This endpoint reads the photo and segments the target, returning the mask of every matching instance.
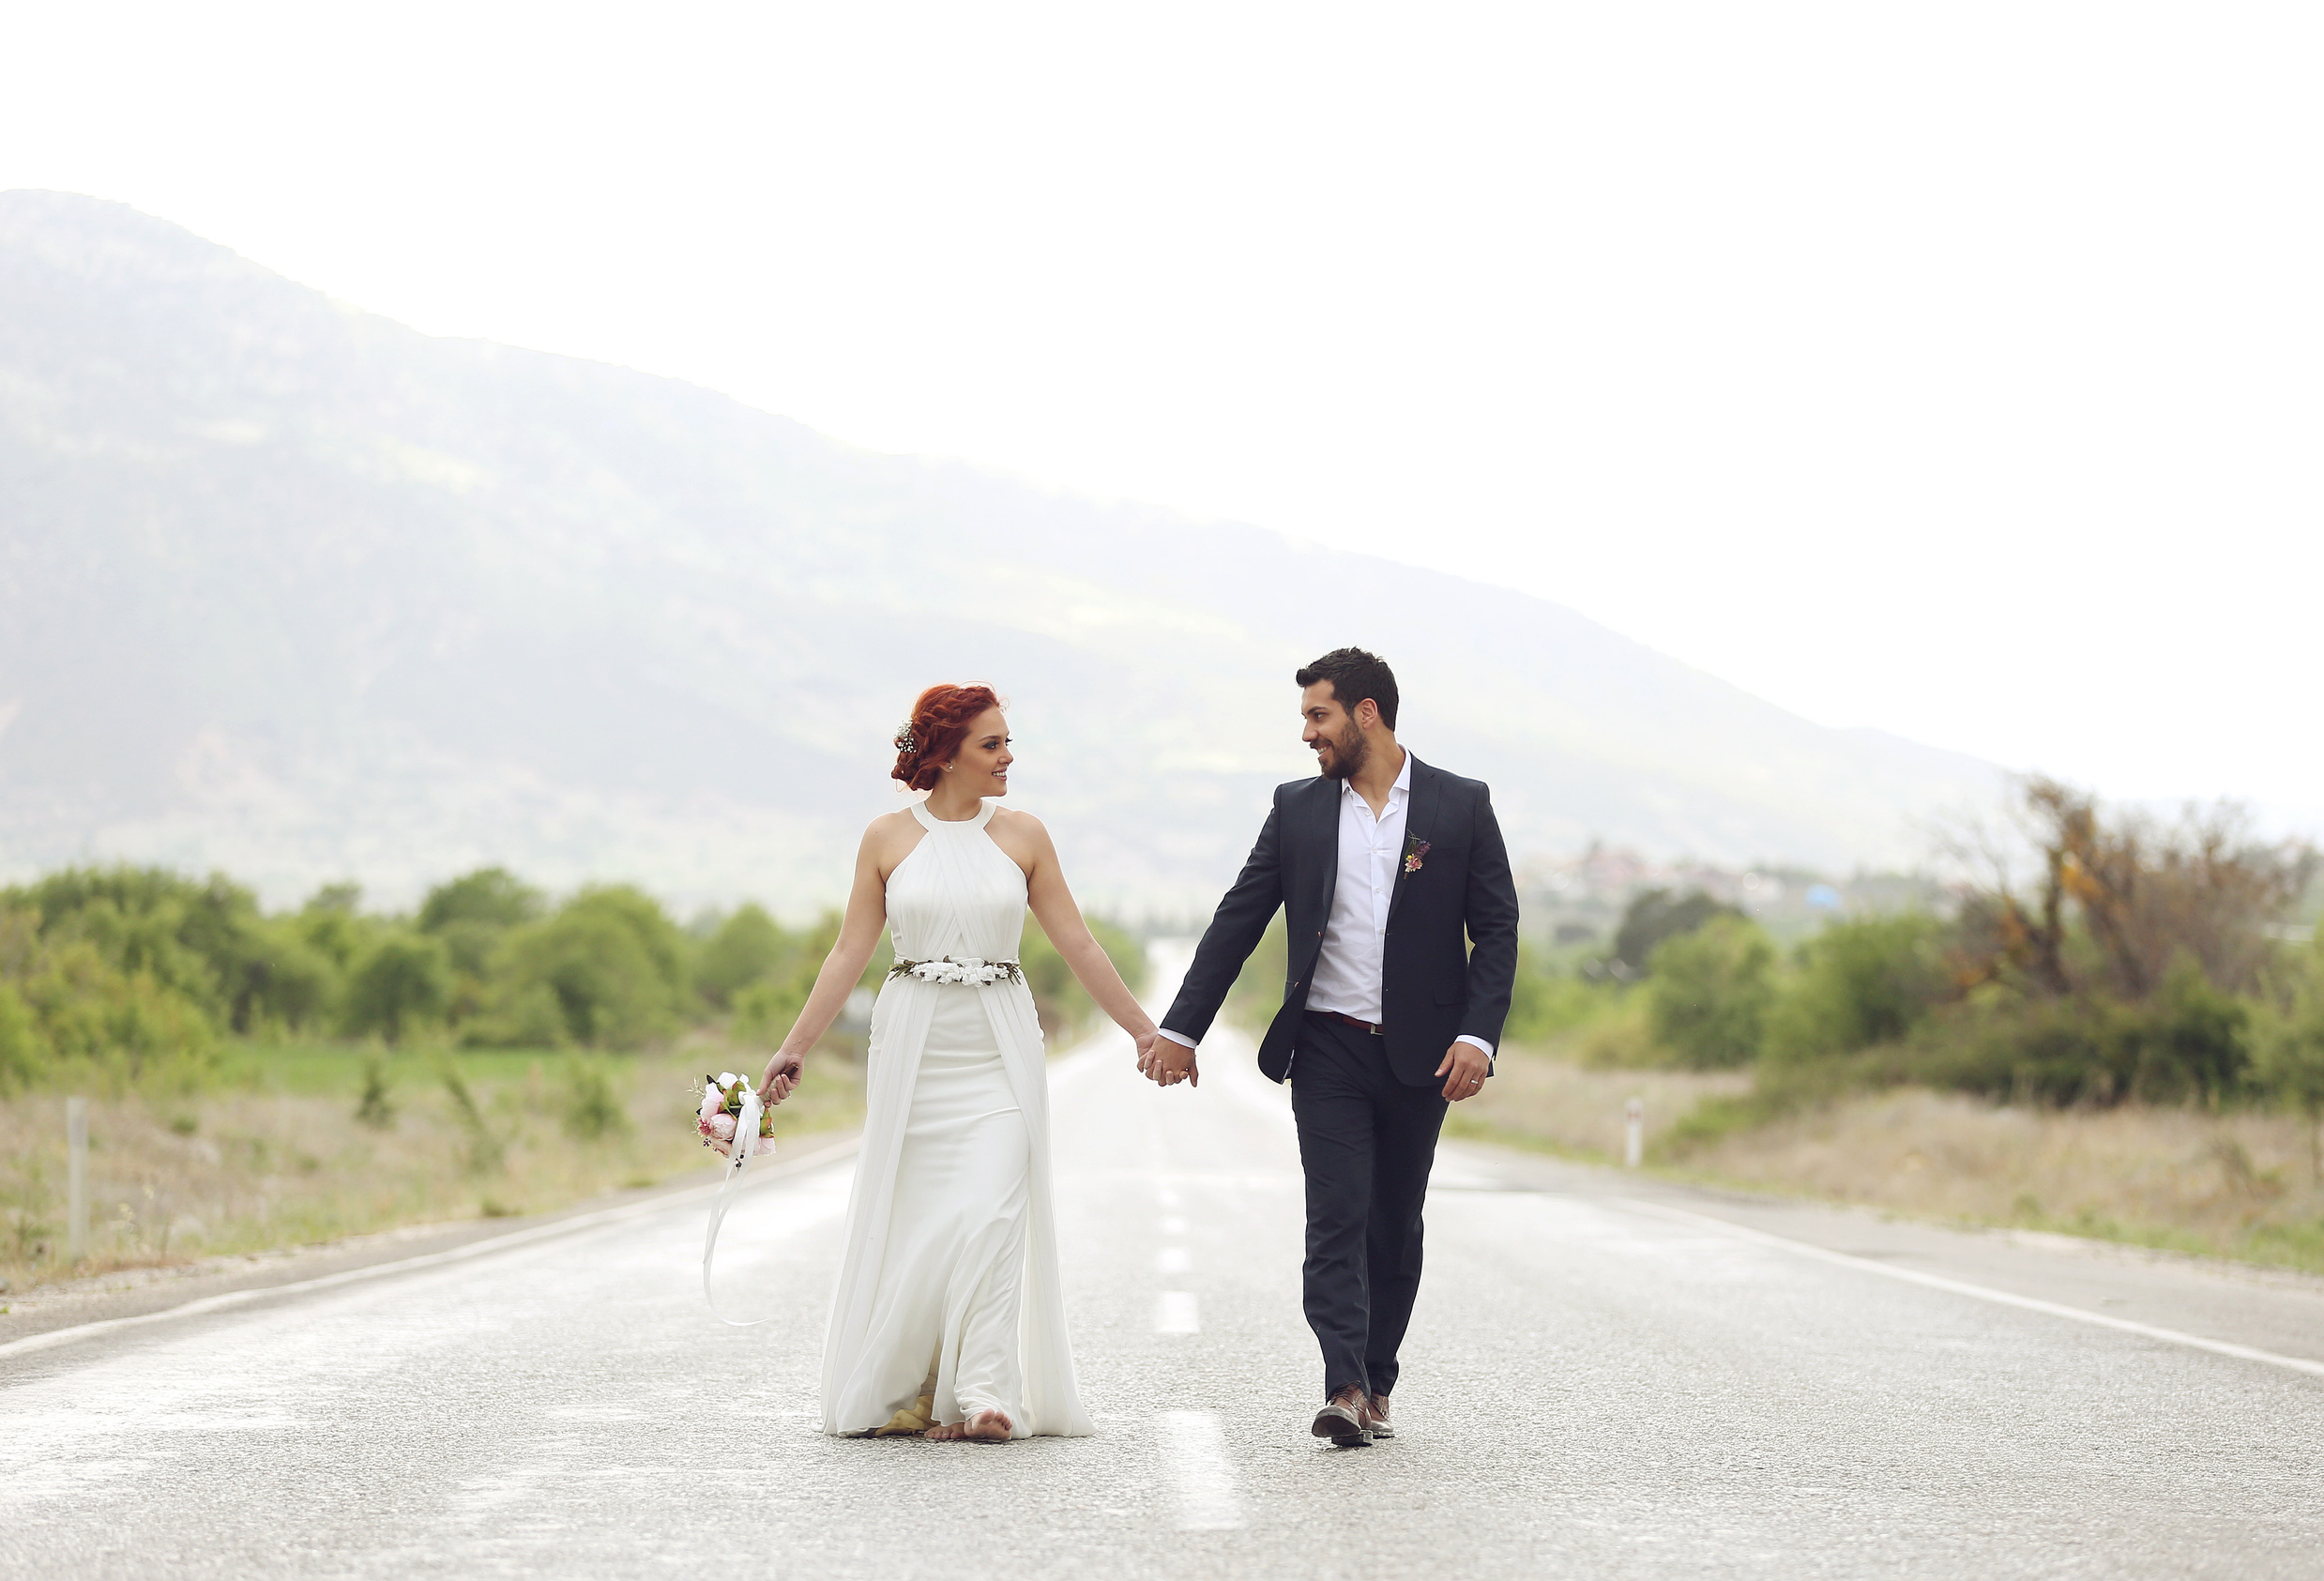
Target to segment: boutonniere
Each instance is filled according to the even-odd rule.
[[[1429,841],[1417,837],[1407,837],[1403,859],[1403,871],[1406,873],[1416,873],[1421,870],[1424,859],[1432,844]]]

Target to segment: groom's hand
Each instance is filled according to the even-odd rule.
[[[1142,1071],[1159,1085],[1166,1087],[1183,1080],[1190,1080],[1199,1086],[1196,1051],[1174,1040],[1157,1035],[1141,1065]]]
[[[1491,1067],[1488,1057],[1471,1043],[1454,1042],[1448,1051],[1435,1074],[1445,1080],[1441,1095],[1450,1102],[1460,1102],[1477,1095],[1481,1090]]]

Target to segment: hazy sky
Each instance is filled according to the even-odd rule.
[[[2138,796],[2240,794],[2323,823],[2324,410],[2324,12],[2311,6],[1601,4],[1488,7],[478,5],[12,7],[0,60],[0,181],[126,200],[341,297],[440,333],[482,336],[684,376],[873,448],[958,454],[1071,486],[1231,516],[1540,593],[1825,722],[1876,726]]]

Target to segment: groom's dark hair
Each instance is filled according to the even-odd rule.
[[[1335,649],[1297,671],[1295,680],[1302,689],[1325,680],[1331,682],[1334,697],[1351,716],[1357,705],[1368,697],[1375,702],[1384,727],[1394,731],[1398,708],[1398,689],[1392,671],[1383,660],[1365,650],[1352,646]]]

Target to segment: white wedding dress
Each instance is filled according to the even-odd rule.
[[[1017,1437],[1089,1435],[1064,1323],[1052,1204],[1044,1047],[1030,993],[1021,981],[970,987],[902,977],[884,983],[873,1015],[868,1059],[865,1130],[846,1217],[843,1261],[827,1340],[823,1381],[825,1432],[836,1435],[913,1431],[929,1421],[958,1422],[986,1408],[1006,1412]],[[1026,905],[1025,874],[985,832],[995,807],[988,801],[974,819],[947,824],[915,804],[924,836],[889,878],[886,905],[899,960],[1017,960]]]

